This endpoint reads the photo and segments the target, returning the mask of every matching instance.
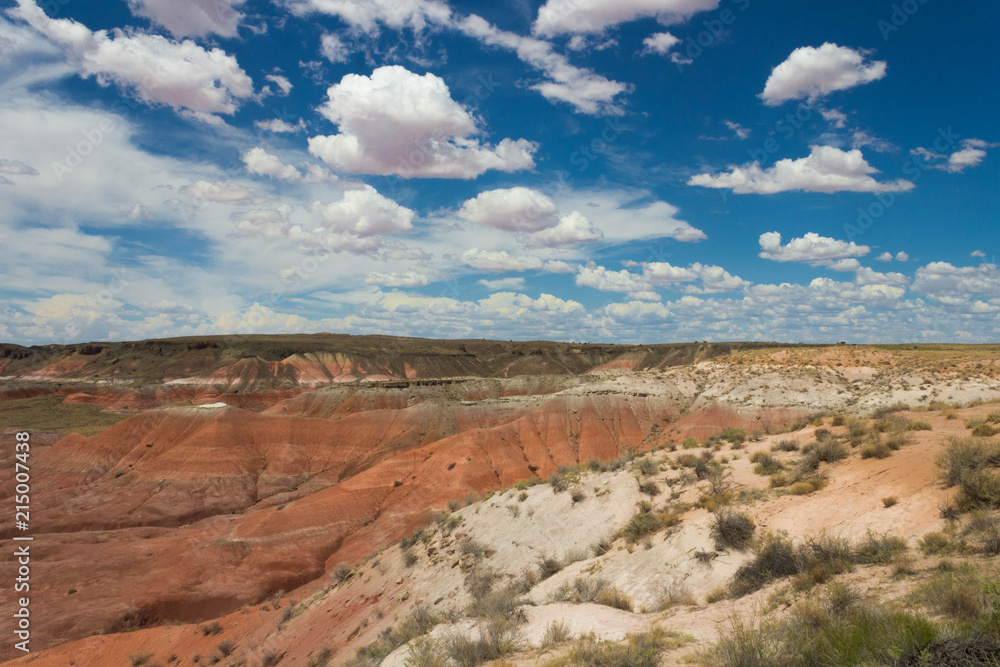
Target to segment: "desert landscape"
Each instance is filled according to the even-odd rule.
[[[0,349],[3,500],[12,506],[15,432],[30,433],[32,490],[31,656],[2,646],[4,665],[224,665],[791,665],[795,664],[991,665],[998,654],[1000,519],[1000,357],[996,346],[713,343],[639,346],[474,340],[458,341],[319,334],[288,336],[208,337]],[[13,581],[18,564],[11,548],[2,555],[2,577]],[[0,521],[4,538],[18,534],[10,516]]]

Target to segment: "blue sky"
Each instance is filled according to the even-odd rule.
[[[1000,6],[975,2],[961,12],[938,0],[813,3],[749,0],[510,0],[492,3],[431,0],[135,0],[99,3],[20,0],[0,4],[0,268],[0,340],[31,344],[203,334],[331,331],[425,336],[635,342],[735,339],[851,342],[995,341],[1000,309],[1000,272],[996,266],[1000,148],[1000,64],[994,54]]]

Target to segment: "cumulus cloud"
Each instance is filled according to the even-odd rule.
[[[909,283],[910,279],[903,274],[896,272],[877,272],[867,267],[858,267],[855,272],[855,282],[860,285],[878,285],[903,286]]]
[[[202,37],[213,33],[225,37],[235,37],[238,33],[238,27],[244,15],[235,9],[243,4],[246,0],[128,0],[128,4],[133,15],[144,17],[168,30],[174,37]]]
[[[241,154],[241,160],[244,164],[248,172],[260,175],[267,175],[280,180],[293,181],[301,180],[302,174],[293,166],[282,163],[278,157],[269,153],[259,146]]]
[[[789,100],[804,99],[817,100],[833,92],[848,89],[881,79],[886,75],[887,65],[885,61],[869,61],[865,52],[827,42],[818,48],[806,46],[795,49],[785,61],[774,68],[760,96],[767,105],[778,105]]]
[[[970,253],[970,256],[978,258],[982,258],[986,257],[986,253],[984,251],[980,250],[975,250]]]
[[[701,281],[701,286],[689,285],[682,288],[685,293],[694,294],[709,294],[740,290],[751,285],[752,283],[730,273],[720,266],[706,265],[696,262],[686,267],[676,266],[666,262],[656,262],[644,263],[626,262],[626,266],[641,266],[643,270],[643,278],[652,285],[672,287],[679,284]]]
[[[460,257],[461,262],[473,268],[483,271],[499,273],[513,271],[537,270],[543,268],[544,263],[540,258],[526,255],[512,255],[503,250],[496,251],[482,250],[475,247],[464,252]]]
[[[906,252],[902,251],[899,251],[896,256],[895,259],[900,262],[905,262],[909,260],[909,256]]]
[[[542,71],[549,80],[530,86],[549,100],[568,103],[578,112],[589,114],[621,115],[623,111],[616,99],[619,95],[629,90],[629,85],[605,78],[589,70],[576,67],[563,55],[556,53],[549,42],[498,29],[476,14],[453,23],[456,29],[486,45],[505,48],[514,52],[520,60]]]
[[[766,232],[759,237],[760,257],[779,262],[806,262],[816,265],[831,265],[834,261],[866,255],[870,252],[870,247],[822,236],[812,232],[806,234],[802,237],[792,239],[784,246],[781,242],[781,234],[777,232]]]
[[[576,210],[569,214],[561,217],[555,226],[533,234],[529,238],[531,243],[539,244],[548,247],[567,247],[585,243],[592,243],[605,237],[603,231],[595,227],[593,223]]]
[[[313,209],[320,213],[323,225],[331,230],[353,234],[362,237],[403,232],[412,229],[412,221],[415,215],[413,211],[380,194],[371,186],[365,185],[358,189],[345,191],[342,200],[326,204],[314,203]]]
[[[580,267],[575,279],[576,284],[607,292],[620,292],[625,293],[638,300],[645,301],[658,301],[661,297],[653,288],[649,281],[642,276],[631,273],[626,269],[618,271],[610,270],[604,267],[591,264],[587,266]]]
[[[680,219],[678,208],[667,202],[658,200],[653,193],[647,190],[632,189],[619,187],[612,189],[591,189],[567,192],[555,200],[560,210],[586,212],[586,217],[591,220],[603,231],[606,241],[617,243],[640,240],[667,238],[682,242],[696,242],[708,238],[703,231]]]
[[[411,270],[401,273],[391,273],[371,272],[365,277],[365,282],[369,284],[391,287],[422,287],[428,285],[432,276],[436,276],[436,272],[423,271],[419,270]]]
[[[412,28],[417,31],[423,30],[430,24],[443,24],[449,21],[451,13],[446,3],[433,0],[290,0],[290,6],[293,12],[299,15],[314,13],[321,13],[336,16],[355,29],[376,34],[383,25],[392,29]]]
[[[891,252],[885,251],[875,258],[877,261],[888,262],[893,261],[893,256]]]
[[[585,33],[599,33],[610,27],[641,18],[653,17],[665,24],[683,22],[699,12],[714,10],[719,6],[719,0],[547,0],[539,9],[533,28],[534,33],[544,36]]]
[[[652,54],[665,55],[674,49],[673,48],[681,42],[679,38],[668,32],[658,32],[650,35],[643,40],[643,47],[642,55]]]
[[[966,303],[972,295],[989,295],[993,297],[1000,293],[1000,271],[995,264],[984,263],[977,266],[957,267],[947,262],[933,262],[917,269],[912,288],[916,292],[920,292],[940,302],[950,305],[958,305]]]
[[[480,308],[487,313],[508,318],[516,322],[519,317],[530,312],[539,312],[566,315],[571,314],[581,314],[585,312],[585,308],[578,302],[571,300],[565,300],[546,293],[541,293],[537,299],[533,299],[529,296],[510,292],[499,292],[479,301]]]
[[[512,188],[486,191],[464,202],[457,215],[461,218],[476,223],[514,232],[537,232],[553,226],[556,222],[557,209],[555,203],[546,195],[536,190],[520,186]]]
[[[871,176],[879,172],[865,160],[860,150],[843,151],[831,146],[812,146],[809,157],[794,159],[781,159],[770,168],[762,168],[757,161],[741,166],[732,166],[728,172],[699,174],[689,178],[688,185],[720,189],[730,189],[736,194],[771,194],[789,191],[817,192],[830,193],[845,191],[878,193],[887,192],[903,192],[911,190],[915,187],[912,182],[902,179],[890,181],[879,181]]]
[[[337,84],[329,88],[327,101],[320,107],[320,112],[339,127],[338,135],[310,137],[308,150],[333,168],[342,172],[387,175],[392,174],[404,177],[474,178],[488,170],[513,171],[533,168],[536,145],[523,139],[504,139],[495,147],[482,144],[475,138],[481,131],[472,115],[452,98],[445,81],[430,73],[420,76],[400,66],[378,67],[370,77],[349,73]]]
[[[11,10],[11,14],[24,20],[40,33],[63,47],[73,56],[80,75],[86,77],[94,76],[101,85],[115,84],[134,93],[139,99],[147,103],[168,105],[201,120],[218,122],[217,114],[233,114],[243,100],[253,95],[253,83],[234,58],[218,48],[207,50],[189,40],[174,42],[162,36],[138,32],[108,31],[93,31],[71,19],[50,19],[33,0],[18,0],[18,7]]]

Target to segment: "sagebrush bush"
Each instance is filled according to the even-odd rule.
[[[770,476],[778,473],[784,470],[785,465],[775,458],[770,454],[765,452],[756,452],[750,458],[750,462],[756,464],[754,468],[755,474],[763,476]]]
[[[461,667],[473,667],[491,661],[497,660],[520,650],[524,644],[518,619],[494,618],[480,624],[476,629],[475,636],[466,633],[452,632],[444,640],[447,653],[454,662]]]
[[[990,437],[1000,432],[1000,430],[988,424],[984,423],[976,426],[971,430],[971,435],[975,437]]]
[[[735,616],[716,642],[703,656],[702,663],[711,667],[865,667],[873,665],[917,665],[944,664],[939,662],[926,663],[919,660],[920,653],[942,633],[932,622],[909,613],[871,604],[852,604],[841,613],[835,614],[813,602],[799,605],[792,615],[777,621],[746,621]]]
[[[621,530],[620,535],[630,543],[634,544],[647,535],[651,535],[665,528],[670,527],[679,523],[679,517],[674,513],[645,511],[635,514]]]
[[[991,609],[994,600],[985,586],[983,578],[969,566],[962,566],[954,570],[935,573],[930,580],[918,588],[914,595],[914,599],[924,604],[937,613],[946,615],[957,620],[970,621]]]
[[[650,476],[659,472],[659,466],[648,456],[636,460],[633,464],[633,468],[641,474],[645,476]]]
[[[886,443],[882,442],[864,444],[860,450],[861,456],[864,459],[874,458],[883,459],[891,456],[892,451]]]
[[[787,452],[798,451],[799,447],[799,443],[795,440],[788,439],[782,440],[772,446],[772,451],[782,451]]]
[[[752,541],[756,528],[754,521],[747,515],[727,508],[723,508],[715,512],[711,522],[711,536],[715,543],[715,548],[719,550],[735,549],[741,551],[747,549]]]
[[[558,473],[554,473],[549,477],[547,481],[555,493],[560,493],[566,490],[569,486],[569,481],[566,476]]]
[[[848,450],[843,444],[833,439],[821,440],[807,446],[803,451],[806,455],[806,460],[813,459],[818,463],[831,463],[839,461],[848,456]]]
[[[579,640],[567,657],[569,665],[584,667],[658,667],[661,654],[667,650],[679,647],[691,640],[687,637],[676,633],[667,633],[657,626],[649,631],[628,635],[624,642],[614,642],[597,639],[592,633]]]

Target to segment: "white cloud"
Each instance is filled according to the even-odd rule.
[[[120,30],[91,32],[86,26],[70,19],[51,19],[31,0],[18,0],[18,7],[11,10],[11,14],[26,21],[41,34],[61,45],[74,57],[81,76],[94,76],[101,85],[115,84],[133,92],[139,99],[151,104],[165,104],[204,121],[218,120],[213,114],[233,114],[241,101],[253,95],[253,83],[233,57],[218,49],[207,50],[191,41],[173,42],[161,36],[137,32],[125,33]]]
[[[874,150],[880,152],[891,152],[897,148],[887,141],[862,130],[856,130],[852,135],[850,144],[852,148],[861,148],[870,147]]]
[[[524,289],[525,279],[522,277],[508,277],[493,280],[481,279],[477,282],[491,291],[500,291],[519,290]]]
[[[709,294],[739,290],[749,287],[752,283],[732,274],[718,266],[707,266],[696,263],[691,266],[698,274],[702,284],[701,288],[690,287],[685,291],[693,293]]]
[[[817,265],[830,265],[835,260],[862,256],[870,252],[870,247],[822,236],[812,232],[806,234],[802,237],[792,239],[785,245],[781,245],[781,234],[777,232],[766,232],[759,237],[760,257],[779,262],[807,262]]]
[[[512,255],[506,251],[502,250],[497,251],[481,250],[477,248],[473,248],[464,252],[460,257],[461,262],[473,268],[483,271],[498,273],[512,271],[539,270],[543,268],[544,263],[540,258],[527,255]]]
[[[696,262],[687,267],[676,266],[666,262],[637,263],[627,262],[625,266],[641,266],[643,270],[643,278],[652,285],[669,286],[697,281],[701,281],[701,286],[688,285],[683,288],[684,292],[691,294],[703,294],[716,293],[740,290],[751,285],[752,283],[730,273],[721,267],[703,264]]]
[[[280,90],[282,96],[287,96],[292,90],[293,86],[287,78],[281,75],[272,74],[265,76],[265,79],[274,83]]]
[[[885,273],[877,272],[867,267],[857,267],[855,275],[855,282],[860,285],[887,285],[900,287],[909,283],[909,278],[903,274],[896,272],[891,272]]]
[[[659,200],[649,191],[619,187],[612,189],[595,189],[572,191],[553,196],[560,210],[585,212],[587,218],[603,231],[605,240],[610,243],[667,238],[682,242],[696,242],[707,238],[704,232],[678,217],[680,212],[675,206]]]
[[[616,102],[617,96],[629,90],[629,85],[602,77],[590,70],[576,67],[564,56],[555,52],[549,42],[498,29],[476,14],[454,23],[454,27],[461,32],[489,46],[497,46],[514,51],[520,60],[542,71],[550,79],[530,86],[547,99],[568,103],[579,112],[589,114],[622,115],[623,110]]]
[[[766,169],[756,162],[741,166],[732,166],[729,171],[716,174],[699,174],[689,178],[688,185],[722,189],[730,189],[736,194],[770,194],[789,191],[796,191],[832,193],[842,191],[881,193],[886,192],[903,192],[911,190],[915,187],[912,182],[901,179],[890,181],[879,181],[871,177],[879,171],[867,163],[860,150],[843,151],[835,147],[813,145],[809,157],[794,159],[783,159]]]
[[[536,232],[549,228],[556,224],[557,207],[551,199],[537,190],[519,186],[514,188],[483,191],[473,199],[466,200],[456,215],[462,219],[512,232]]]
[[[916,292],[923,293],[934,299],[946,304],[955,305],[968,302],[970,296],[982,294],[995,298],[1000,292],[1000,271],[995,264],[984,263],[977,266],[957,267],[947,262],[931,262],[925,266],[917,268],[912,289]]]
[[[292,124],[280,118],[275,118],[264,121],[255,121],[254,126],[260,129],[276,133],[296,133],[305,129],[305,123],[301,118],[296,124]]]
[[[886,75],[887,65],[885,61],[867,61],[865,52],[825,42],[820,48],[802,47],[795,49],[784,62],[775,67],[768,79],[761,97],[767,105],[777,105],[789,100],[808,98],[814,100],[824,97],[835,91],[845,90],[881,79]]]
[[[513,171],[533,168],[536,145],[529,141],[505,139],[493,148],[472,138],[481,133],[474,116],[451,98],[448,87],[442,79],[430,73],[420,76],[400,66],[376,68],[370,77],[350,73],[328,90],[328,101],[320,108],[320,112],[339,127],[339,135],[311,137],[308,150],[336,170],[352,173],[395,175],[405,177],[474,178],[488,170]]]
[[[241,159],[249,173],[270,176],[280,180],[291,181],[301,180],[302,174],[293,166],[282,163],[278,157],[267,152],[262,147],[256,147],[240,155]]]
[[[571,300],[565,300],[546,293],[541,293],[536,300],[526,295],[509,292],[499,292],[479,301],[480,308],[490,314],[516,319],[520,316],[529,312],[541,312],[559,314],[580,314],[585,313],[585,308],[578,302]]]
[[[929,167],[953,173],[960,173],[968,168],[978,166],[987,155],[986,149],[995,147],[999,144],[994,144],[975,138],[969,138],[961,142],[962,148],[949,155],[939,154],[925,148],[919,147],[911,150],[911,154],[919,156]]]
[[[975,250],[970,253],[970,256],[978,258],[984,258],[986,257],[986,253],[980,250]]]
[[[909,256],[905,251],[901,251],[896,254],[895,260],[901,262],[905,262],[909,260]]]
[[[175,37],[202,37],[213,33],[225,37],[235,37],[238,33],[238,27],[244,15],[235,8],[245,3],[245,0],[128,0],[129,8],[134,15],[150,19],[154,23],[164,27]]]
[[[856,272],[862,268],[860,262],[854,258],[845,258],[829,262],[826,266],[834,271],[849,272]]]
[[[412,229],[412,222],[415,212],[378,193],[372,186],[365,185],[358,189],[345,191],[341,200],[326,204],[314,203],[313,209],[321,214],[323,225],[332,230],[356,235],[362,237],[403,232]]]
[[[371,33],[377,33],[381,24],[393,29],[411,28],[418,31],[422,30],[430,24],[443,24],[449,21],[451,13],[446,3],[433,0],[291,0],[289,4],[294,13],[304,15],[315,12],[336,16],[354,28]]]
[[[650,35],[643,40],[643,46],[642,55],[651,54],[665,55],[674,49],[674,47],[682,41],[679,38],[668,32],[658,32]]]
[[[599,33],[610,27],[637,19],[651,17],[665,24],[683,22],[699,12],[714,10],[719,6],[719,0],[547,0],[539,9],[532,32],[544,36],[583,33]]]
[[[326,59],[334,64],[346,62],[349,54],[348,49],[338,35],[331,33],[324,33],[321,38],[321,52]]]
[[[549,260],[544,263],[543,268],[545,272],[557,274],[564,273],[575,273],[576,269],[573,265],[561,260]]]
[[[592,222],[576,210],[569,214],[561,217],[557,225],[531,235],[530,239],[531,243],[536,243],[549,247],[567,247],[577,245],[581,243],[593,243],[605,237],[603,231],[594,226]]]
[[[751,136],[751,130],[733,121],[725,120],[724,123],[726,127],[733,131],[737,138],[741,140],[745,140]]]
[[[194,183],[181,188],[180,193],[188,197],[209,202],[237,205],[260,204],[268,200],[264,197],[260,196],[258,192],[252,188],[230,181],[211,182],[200,180]]]
[[[820,109],[821,116],[835,129],[843,129],[846,125],[848,119],[847,115],[838,109]]]
[[[576,285],[589,287],[606,292],[622,292],[628,294],[635,299],[645,301],[660,301],[660,295],[656,293],[649,281],[639,275],[632,274],[626,269],[618,271],[608,270],[604,266],[591,265],[580,267],[575,279]]]
[[[954,173],[959,173],[970,167],[978,166],[986,156],[986,148],[996,147],[997,144],[989,143],[982,140],[973,138],[961,141],[963,148],[950,155],[944,168],[947,171]]]
[[[874,258],[878,261],[887,262],[893,261],[893,254],[887,251],[882,253],[878,257]]]
[[[422,287],[428,285],[433,274],[427,271],[410,270],[403,273],[389,273],[371,272],[365,277],[365,282],[369,284],[391,287]]]

